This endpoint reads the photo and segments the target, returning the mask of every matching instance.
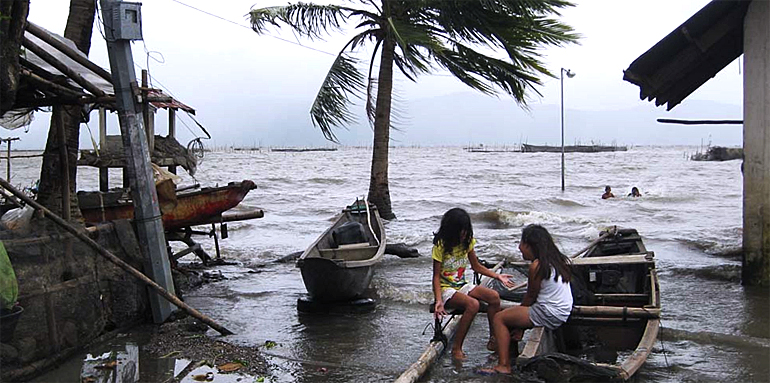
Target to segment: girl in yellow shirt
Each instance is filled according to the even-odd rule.
[[[452,208],[443,215],[439,230],[434,235],[432,254],[433,262],[433,273],[432,284],[435,301],[434,316],[441,317],[447,314],[447,308],[464,310],[457,329],[452,346],[452,358],[459,360],[465,359],[465,355],[462,350],[464,339],[472,322],[479,310],[479,300],[486,302],[488,306],[487,313],[489,324],[490,338],[486,347],[491,351],[496,351],[496,343],[492,325],[494,317],[500,310],[500,298],[497,291],[481,286],[477,286],[467,283],[465,272],[469,264],[474,271],[482,275],[499,280],[504,284],[510,286],[509,275],[496,273],[481,265],[474,250],[475,242],[470,217],[465,210],[458,208]]]

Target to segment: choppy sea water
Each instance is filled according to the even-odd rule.
[[[576,252],[597,236],[600,229],[612,225],[637,229],[649,250],[656,252],[663,309],[661,338],[636,379],[647,382],[715,381],[770,381],[770,292],[766,289],[740,286],[740,251],[742,230],[742,177],[739,162],[697,162],[686,160],[695,147],[634,147],[623,153],[566,153],[566,192],[561,191],[561,158],[559,153],[469,153],[458,147],[395,148],[390,151],[390,187],[393,209],[398,218],[385,224],[389,243],[401,242],[420,250],[421,258],[403,259],[388,255],[377,268],[371,289],[379,304],[373,312],[362,314],[308,315],[297,312],[296,302],[306,291],[294,262],[278,263],[274,260],[305,248],[326,229],[336,212],[368,191],[371,152],[366,148],[343,148],[334,152],[287,153],[263,151],[207,152],[195,178],[204,186],[251,179],[258,185],[235,210],[263,208],[265,218],[229,224],[229,238],[220,242],[223,256],[239,264],[218,268],[228,278],[188,294],[185,301],[237,333],[228,339],[239,344],[262,345],[269,339],[279,345],[265,351],[274,365],[274,380],[313,382],[392,381],[423,352],[431,337],[431,330],[423,331],[433,319],[426,306],[432,301],[430,252],[432,236],[444,211],[457,206],[471,212],[479,257],[491,261],[520,258],[517,247],[522,226],[538,222],[549,229],[566,255]],[[435,382],[496,380],[474,374],[474,368],[492,363],[486,350],[487,322],[482,313],[476,320],[463,348],[470,359],[460,367],[443,357],[424,380]],[[39,163],[14,164],[14,184],[25,185],[35,180]],[[79,182],[80,189],[96,189],[97,170],[81,168]],[[617,199],[600,200],[605,185],[611,185]],[[624,197],[637,185],[644,197]],[[204,238],[200,242],[213,254],[213,242]]]

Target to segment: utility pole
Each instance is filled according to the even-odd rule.
[[[171,294],[175,294],[159,205],[152,172],[148,141],[143,127],[140,107],[135,98],[140,94],[136,79],[131,48],[131,40],[141,40],[141,4],[110,0],[101,0],[102,14],[120,126],[134,208],[134,218],[141,247],[147,261],[145,272],[154,281]],[[152,290],[150,298],[154,321],[158,323],[164,322],[176,307]]]

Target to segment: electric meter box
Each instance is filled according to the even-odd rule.
[[[131,2],[115,2],[112,9],[113,17],[113,37],[117,40],[142,40],[141,15],[141,3]]]

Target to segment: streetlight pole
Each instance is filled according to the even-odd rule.
[[[565,190],[565,157],[564,134],[564,90],[563,85],[564,76],[565,72],[568,78],[573,78],[576,74],[568,69],[561,68],[560,73],[561,95],[561,189],[563,193]]]

